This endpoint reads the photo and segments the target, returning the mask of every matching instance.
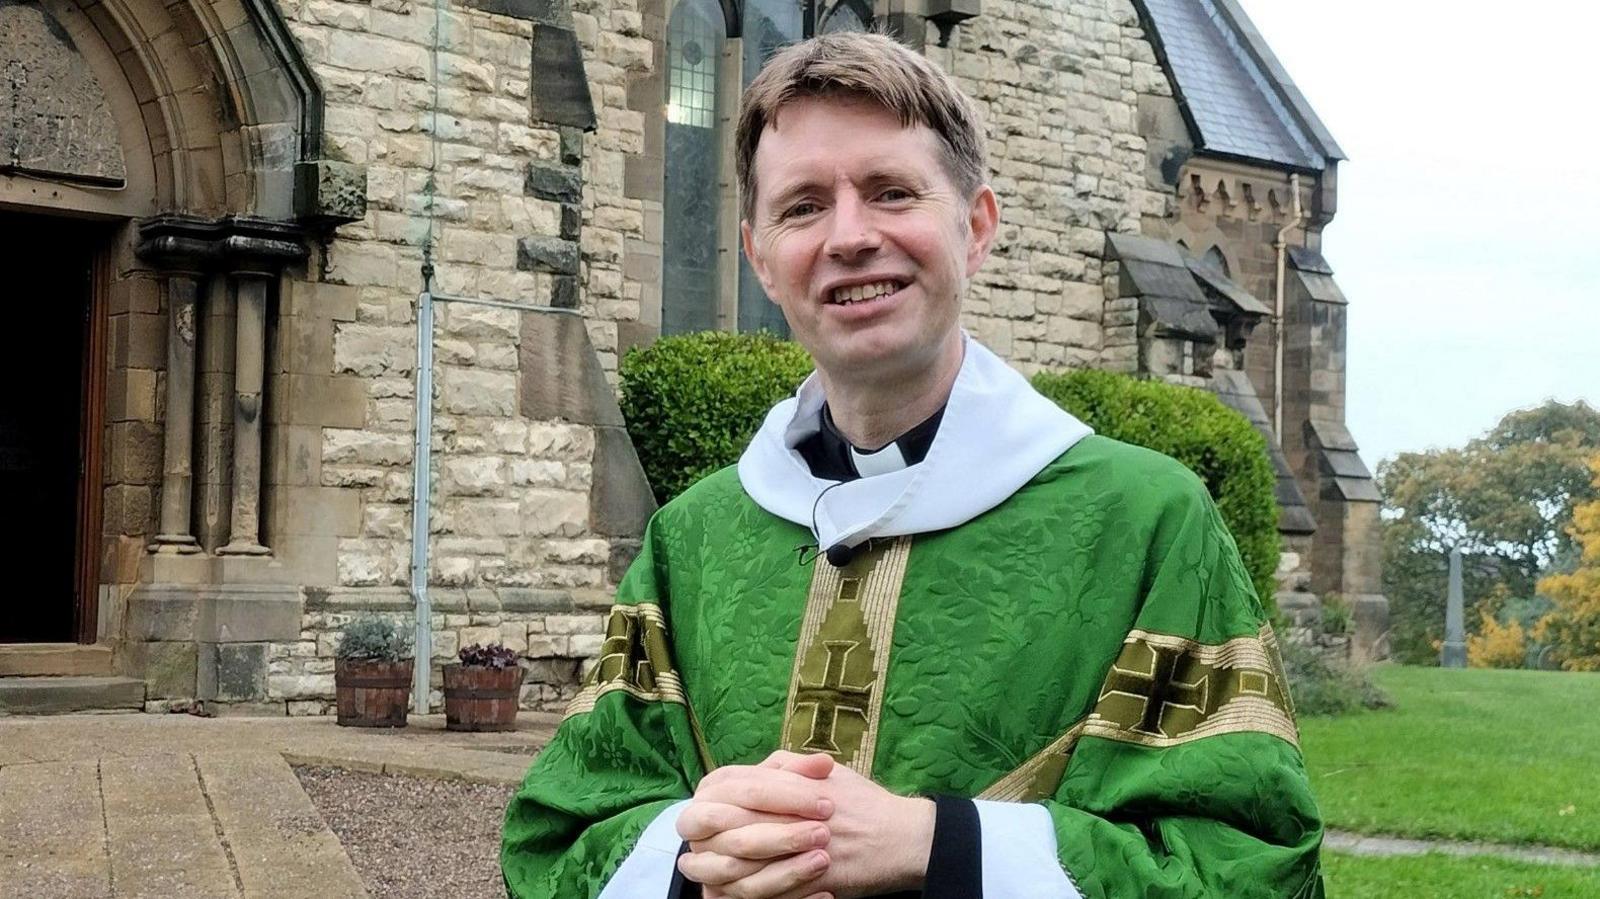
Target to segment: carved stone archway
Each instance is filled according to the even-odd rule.
[[[105,449],[103,551],[98,553],[100,594],[167,578],[149,564],[159,556],[270,555],[261,533],[262,401],[268,390],[265,356],[271,322],[266,315],[285,267],[299,265],[317,231],[365,215],[365,170],[321,157],[322,94],[271,0],[5,0],[0,3],[0,211],[101,220],[109,237],[97,251],[97,307],[103,312],[102,396],[85,399],[88,407],[104,406],[98,426]],[[197,525],[196,458],[206,470],[200,485],[228,509],[225,537],[208,545]],[[116,634],[117,624],[91,608],[78,629],[81,640]],[[207,422],[201,400],[207,388],[220,393],[229,411]]]

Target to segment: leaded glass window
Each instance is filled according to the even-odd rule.
[[[771,56],[784,47],[802,39],[804,26],[802,5],[792,0],[751,0],[744,7],[744,41],[742,67],[742,86],[748,86]],[[768,330],[787,336],[789,330],[779,307],[768,299],[753,270],[741,250],[738,287],[738,327],[740,331]]]
[[[715,329],[718,323],[718,255],[724,238],[718,227],[720,202],[718,168],[720,152],[719,101],[717,93],[724,38],[723,16],[717,0],[679,0],[669,20],[667,40],[668,76],[667,119],[665,134],[663,273],[663,334]]]
[[[863,3],[852,2],[852,0],[838,0],[824,13],[819,29],[819,33],[829,33],[849,31],[866,31],[871,18],[870,8]]]

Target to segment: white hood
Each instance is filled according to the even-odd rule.
[[[811,529],[823,549],[843,543],[852,546],[872,538],[931,532],[961,525],[1001,503],[1092,430],[1037,392],[1019,373],[974,339],[964,335],[964,359],[931,447],[923,461],[902,469],[842,483],[815,477],[795,447],[820,429],[820,413],[825,399],[819,378],[814,372],[792,397],[774,406],[737,465],[741,484],[753,500],[768,512]]]

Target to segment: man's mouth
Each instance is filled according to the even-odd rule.
[[[891,280],[880,281],[880,282],[842,287],[834,290],[827,303],[833,305],[847,306],[874,301],[895,294],[906,285],[902,282]]]

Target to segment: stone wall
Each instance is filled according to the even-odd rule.
[[[543,313],[450,302],[436,305],[431,558],[435,664],[448,660],[460,645],[493,640],[526,652],[530,671],[525,705],[556,708],[575,688],[578,665],[598,648],[600,616],[630,528],[596,526],[594,467],[617,463],[597,448],[608,423],[529,396],[563,389],[559,379],[532,378],[523,353],[528,318],[559,308],[582,312],[588,336],[570,349],[603,371],[615,368],[618,317],[637,319],[637,290],[630,299],[621,279],[622,243],[643,224],[622,198],[621,154],[640,145],[638,115],[625,112],[620,83],[630,66],[649,65],[649,53],[621,33],[639,26],[626,10],[579,9],[569,20],[586,54],[598,129],[594,134],[538,117],[532,67],[536,30],[530,4],[488,2],[432,4],[315,0],[282,4],[283,16],[325,91],[325,146],[329,157],[367,167],[366,219],[337,228],[304,271],[282,283],[278,333],[287,339],[279,380],[304,384],[282,398],[297,414],[276,429],[278,470],[289,474],[278,505],[276,550],[297,574],[305,607],[301,628],[239,655],[247,667],[258,653],[265,664],[264,691],[247,687],[255,677],[229,678],[206,699],[217,707],[319,713],[332,701],[333,646],[349,616],[366,610],[408,619],[417,298],[423,284],[424,247],[430,244],[438,294],[522,303]],[[182,699],[182,679],[151,694],[157,701]]]
[[[442,589],[433,591],[432,707],[441,706],[442,665],[453,661],[459,647],[497,642],[522,654],[526,674],[521,700],[523,708],[561,710],[576,692],[582,662],[597,655],[603,638],[603,612],[612,600],[605,591],[570,592],[512,588],[498,591],[482,589]],[[270,643],[265,695],[273,712],[294,715],[319,715],[333,712],[334,650],[342,630],[356,614],[374,613],[389,617],[410,632],[414,621],[409,591],[393,590],[383,592],[331,590],[309,592],[300,640]]]
[[[985,109],[994,186],[1000,202],[1002,227],[993,256],[972,284],[963,321],[978,338],[1023,370],[1099,365],[1118,350],[1102,328],[1108,272],[1102,262],[1106,231],[1138,233],[1142,215],[1165,214],[1168,197],[1147,185],[1144,173],[1145,140],[1138,131],[1136,114],[1139,94],[1171,90],[1128,0],[1073,2],[1009,0],[985,4],[981,15],[961,25],[947,50],[929,44],[928,55],[946,68]]]

